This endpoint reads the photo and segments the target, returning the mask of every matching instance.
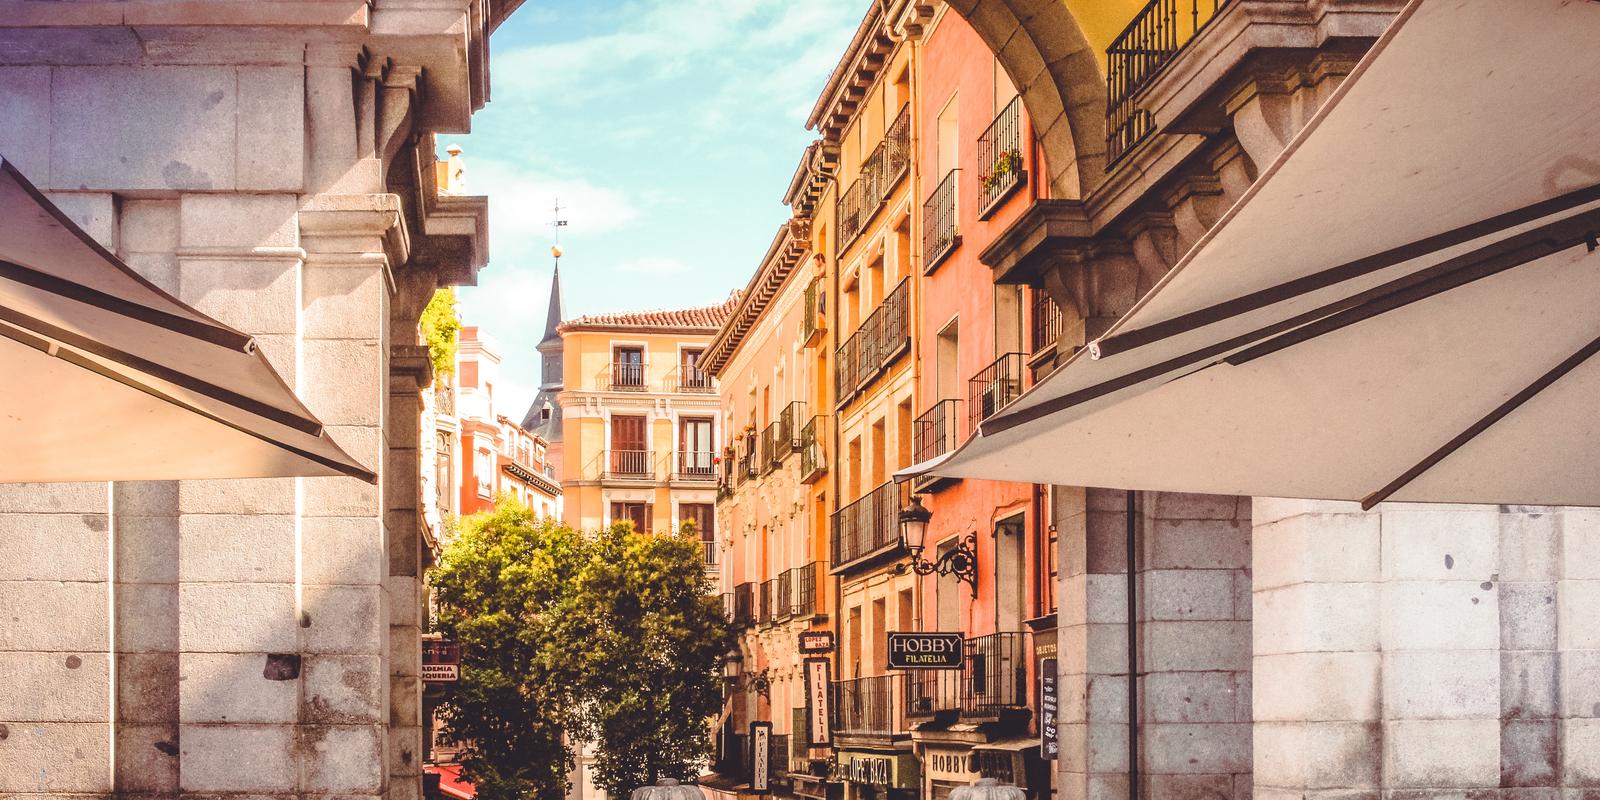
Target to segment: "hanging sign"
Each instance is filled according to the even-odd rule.
[[[832,745],[831,730],[831,672],[830,661],[826,658],[806,658],[804,664],[806,703],[807,745],[814,747],[826,747]]]
[[[798,640],[798,647],[801,653],[827,653],[832,651],[834,646],[833,632],[827,630],[801,631]]]
[[[1057,723],[1058,707],[1057,659],[1051,657],[1042,660],[1040,670],[1040,717],[1041,757],[1045,760],[1054,760],[1058,758],[1059,746]]]
[[[752,792],[764,793],[768,791],[769,781],[771,736],[772,726],[770,722],[751,722],[750,727],[750,739],[752,750],[752,768],[750,780],[750,788]]]
[[[964,641],[961,633],[907,632],[895,632],[887,634],[888,664],[889,669],[909,670],[922,669],[961,669],[964,665]]]
[[[459,678],[460,648],[458,643],[440,639],[425,639],[421,642],[422,646],[420,676],[424,682],[456,682]]]

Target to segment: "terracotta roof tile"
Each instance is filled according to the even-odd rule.
[[[605,313],[581,316],[562,323],[558,328],[563,331],[584,328],[682,328],[713,329],[721,327],[737,306],[740,292],[735,291],[724,301],[714,305],[682,309]]]

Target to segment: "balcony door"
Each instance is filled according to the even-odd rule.
[[[680,368],[681,384],[685,389],[694,390],[706,390],[710,388],[710,377],[700,369],[700,361],[703,354],[703,350],[693,349],[680,350]]]
[[[652,504],[636,502],[612,502],[611,507],[611,519],[613,524],[626,521],[632,523],[636,531],[646,533],[651,532],[651,508]]]
[[[680,445],[680,470],[684,475],[712,476],[715,445],[713,439],[713,419],[686,417],[680,419],[679,439]]]
[[[642,475],[649,473],[649,456],[646,446],[646,420],[645,416],[615,415],[611,419],[611,471],[619,474]]]
[[[644,383],[643,349],[638,347],[619,347],[614,349],[613,364],[613,385],[620,387],[642,387]]]

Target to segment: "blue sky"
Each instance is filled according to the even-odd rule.
[[[542,331],[550,276],[551,206],[559,195],[569,225],[561,233],[563,293],[568,316],[615,310],[677,307],[718,302],[747,281],[779,224],[789,216],[781,197],[812,133],[804,129],[805,117],[868,6],[865,0],[531,0],[497,31],[492,40],[492,101],[475,116],[470,136],[441,138],[439,145],[462,144],[468,192],[490,196],[490,261],[477,286],[461,290],[464,323],[482,327],[499,345],[503,358],[499,412],[519,419],[539,382],[534,347]]]

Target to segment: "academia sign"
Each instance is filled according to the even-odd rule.
[[[889,669],[913,670],[918,669],[961,669],[964,665],[964,640],[960,633],[896,632],[887,634],[888,664]]]
[[[458,643],[440,639],[424,639],[421,643],[422,647],[420,676],[424,682],[453,682],[459,680],[460,648]]]

